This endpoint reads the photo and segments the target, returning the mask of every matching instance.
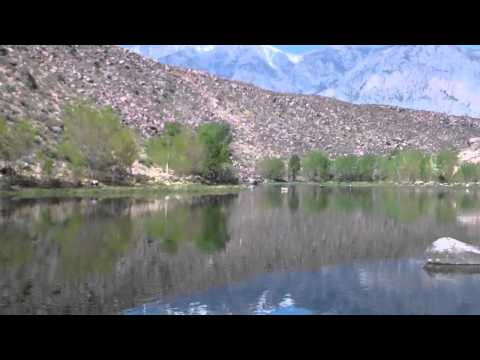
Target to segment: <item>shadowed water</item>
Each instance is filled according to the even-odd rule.
[[[423,252],[436,238],[448,236],[476,245],[480,245],[480,193],[475,190],[392,188],[329,189],[311,185],[297,185],[283,195],[279,187],[267,186],[233,195],[198,196],[174,195],[142,199],[0,199],[0,313],[5,314],[417,314],[480,314],[480,269],[424,269]]]

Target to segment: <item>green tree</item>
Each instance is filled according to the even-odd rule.
[[[306,178],[311,181],[324,181],[328,180],[330,176],[329,172],[330,164],[331,163],[326,154],[322,152],[318,151],[310,151],[304,158],[302,162],[303,173]]]
[[[440,181],[445,182],[451,182],[455,174],[456,169],[458,161],[458,155],[455,151],[449,150],[443,150],[437,154],[436,159],[436,164],[438,173],[438,177]]]
[[[428,164],[424,154],[420,151],[416,150],[409,150],[405,151],[402,151],[397,154],[395,158],[397,169],[397,179],[401,181],[414,181],[422,179],[422,174],[425,178],[427,175],[427,169],[426,165]]]
[[[300,159],[298,155],[295,154],[290,157],[288,167],[288,176],[290,180],[295,181],[296,181],[297,174],[298,174],[301,168],[301,163]]]
[[[205,159],[205,146],[200,142],[197,134],[192,130],[175,123],[167,123],[164,132],[161,136],[152,138],[147,142],[146,151],[149,158],[156,164],[164,168],[168,171],[171,168],[179,175],[201,174],[203,170],[203,163]]]
[[[334,160],[334,174],[336,180],[341,181],[354,181],[359,179],[358,174],[359,173],[358,168],[358,158],[354,155],[348,155],[344,156],[341,156]]]
[[[359,157],[358,162],[358,180],[363,181],[373,181],[374,179],[374,172],[377,166],[378,160],[376,155],[370,154],[369,154]]]
[[[423,156],[420,165],[420,177],[422,181],[428,181],[432,180],[433,176],[433,159],[431,155],[429,154],[423,154]]]
[[[377,164],[374,171],[373,176],[373,180],[375,181],[396,180],[396,166],[394,157],[390,155],[391,156],[379,156],[377,160]]]
[[[282,159],[278,158],[266,158],[262,160],[257,164],[257,170],[260,175],[266,179],[276,181],[283,181],[285,173],[285,165]]]
[[[66,108],[64,114],[64,124],[65,128],[63,140],[59,147],[60,152],[73,164],[75,168],[86,167],[89,171],[91,176],[96,177],[107,172],[111,172],[115,167],[124,170],[128,170],[138,155],[138,149],[133,132],[122,125],[120,120],[111,108],[97,109],[85,103],[79,103]]]
[[[229,147],[232,141],[232,135],[230,125],[224,122],[207,122],[201,125],[200,125],[197,131],[198,133],[200,143],[204,145],[205,149],[205,157],[203,163],[203,176],[209,180],[218,181],[228,181],[232,180],[232,173]]]

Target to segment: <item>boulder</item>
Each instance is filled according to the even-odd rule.
[[[443,237],[435,241],[427,250],[425,254],[427,265],[480,265],[480,247],[479,247],[464,243],[455,239],[447,237]]]
[[[254,178],[249,178],[247,182],[249,186],[250,185],[254,186],[258,185],[258,180]]]
[[[468,139],[468,145],[471,146],[474,144],[479,143],[480,143],[480,137],[476,137]]]

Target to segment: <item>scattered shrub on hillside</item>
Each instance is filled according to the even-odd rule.
[[[334,167],[334,176],[337,181],[354,181],[358,179],[359,168],[358,167],[358,158],[354,155],[347,155],[345,156],[341,156],[335,159],[333,169]]]
[[[146,152],[150,160],[167,170],[172,169],[177,175],[183,175],[200,174],[202,171],[202,166],[205,156],[205,151],[204,147],[200,142],[198,137],[194,131],[183,126],[177,123],[166,123],[164,129],[164,133],[160,136],[151,138],[147,143],[146,148]]]
[[[230,182],[234,178],[231,166],[230,151],[230,145],[232,141],[232,135],[230,125],[224,122],[207,122],[199,126],[198,130],[197,130],[199,141],[205,148],[205,155],[202,168],[202,175],[207,179],[218,182]]]
[[[283,181],[285,173],[285,166],[283,160],[279,158],[267,158],[260,161],[257,165],[257,170],[260,175],[266,179],[274,181]]]
[[[36,131],[25,119],[10,126],[7,123],[5,119],[0,117],[0,158],[7,161],[15,161],[30,153],[33,150]]]
[[[292,181],[296,181],[296,178],[301,168],[301,161],[299,156],[295,154],[290,157],[288,165],[288,178]]]
[[[45,158],[41,165],[42,166],[42,170],[47,176],[51,176],[52,175],[54,162],[51,158]]]
[[[328,157],[323,152],[317,151],[311,151],[303,158],[302,163],[303,174],[308,180],[313,181],[327,181],[330,177],[329,171],[330,165],[330,161]]]
[[[138,149],[134,134],[131,130],[123,126],[117,115],[109,107],[98,110],[87,104],[81,103],[66,107],[64,114],[64,122],[65,130],[63,140],[59,147],[59,151],[69,160],[75,171],[79,171],[83,167],[87,168],[91,176],[96,177],[101,174],[110,172],[115,168],[128,170],[138,156]]]
[[[455,171],[457,167],[458,158],[458,154],[451,150],[444,150],[439,152],[436,158],[436,163],[438,174],[438,179],[442,182],[451,182],[455,174]]]
[[[54,162],[52,158],[48,157],[44,152],[39,152],[37,155],[37,160],[40,164],[43,173],[50,177],[52,175]]]

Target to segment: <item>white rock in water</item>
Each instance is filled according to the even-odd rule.
[[[437,240],[427,249],[426,254],[427,264],[460,265],[475,265],[480,264],[480,248],[475,246],[464,243],[452,238],[446,237]]]

